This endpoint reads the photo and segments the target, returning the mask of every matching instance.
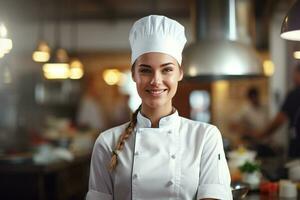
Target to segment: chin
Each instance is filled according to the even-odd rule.
[[[150,108],[155,109],[160,108],[164,108],[169,104],[167,102],[157,101],[153,101],[149,102],[145,102],[145,105]]]

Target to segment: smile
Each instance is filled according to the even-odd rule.
[[[161,89],[157,90],[158,89],[154,90],[146,90],[146,92],[147,92],[154,96],[158,96],[162,94],[164,92],[168,90],[166,89]]]

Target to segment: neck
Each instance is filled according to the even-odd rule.
[[[173,109],[172,105],[168,106],[168,108],[156,108],[158,109],[149,108],[145,106],[142,105],[141,112],[144,116],[146,116],[151,122],[151,127],[154,128],[158,128],[160,119],[173,113]]]

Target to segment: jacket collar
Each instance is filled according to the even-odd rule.
[[[171,127],[179,123],[179,115],[176,109],[173,113],[160,119],[159,124],[159,128],[166,128]],[[151,128],[151,121],[146,117],[141,114],[141,112],[138,112],[137,119],[137,128]]]

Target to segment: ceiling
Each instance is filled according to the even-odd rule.
[[[189,17],[189,5],[188,1],[182,0],[0,0],[0,17],[12,19],[15,21],[21,21],[28,20],[32,21],[40,19],[49,20],[54,20],[58,18],[64,20],[70,20],[74,19],[81,20],[113,20],[131,18],[137,18],[149,14],[163,14],[172,17]]]
[[[0,0],[0,17],[6,19],[16,21],[24,21],[47,20],[55,20],[59,19],[64,20],[112,20],[138,18],[150,14],[161,14],[166,15],[172,18],[188,18],[190,14],[190,3],[194,0]],[[280,0],[250,0],[253,4],[255,11],[255,16],[261,19],[270,16],[275,6]],[[294,0],[283,0],[287,2]]]

